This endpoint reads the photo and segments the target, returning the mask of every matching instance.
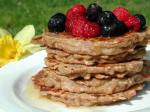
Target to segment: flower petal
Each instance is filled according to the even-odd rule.
[[[46,49],[44,48],[46,47],[41,47],[41,45],[39,44],[29,44],[27,45],[26,45],[22,48],[25,50],[31,53],[34,53],[38,51]]]
[[[18,41],[13,39],[10,35],[6,35],[0,38],[0,66],[7,64],[8,62],[18,60],[23,57],[27,55],[28,52],[24,50],[23,50],[22,46],[23,47]]]
[[[23,45],[29,44],[34,36],[35,36],[35,29],[33,25],[29,25],[25,26],[20,32],[18,32],[14,38],[16,40],[17,40]]]
[[[5,35],[11,35],[8,31],[2,28],[0,28],[0,37],[3,37]]]

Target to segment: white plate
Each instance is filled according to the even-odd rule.
[[[60,103],[51,102],[51,101],[42,100],[34,99],[34,96],[37,96],[33,94],[33,98],[27,98],[24,93],[23,91],[25,90],[26,86],[31,78],[31,76],[35,75],[44,65],[44,60],[43,60],[46,55],[46,51],[41,51],[33,55],[21,60],[17,62],[13,62],[1,68],[0,69],[0,112],[132,112],[150,112],[150,84],[147,84],[147,85],[143,91],[139,92],[138,96],[129,101],[124,102],[122,103],[118,103],[114,105],[108,106],[101,106],[88,108],[84,107],[76,108],[69,108]],[[150,59],[150,53],[149,51],[146,57],[148,59]],[[146,50],[150,50],[150,46],[148,46]]]

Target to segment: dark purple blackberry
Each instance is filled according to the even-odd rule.
[[[53,15],[50,19],[48,23],[48,28],[50,32],[63,32],[65,29],[66,16],[65,15],[61,13],[56,13],[58,14]]]
[[[114,20],[117,20],[116,16],[110,11],[104,11],[103,13],[98,16],[98,20],[97,21],[99,25],[108,25],[114,22]]]
[[[102,25],[101,28],[101,32],[102,36],[107,37],[117,36],[122,35],[128,31],[128,29],[125,24],[121,21],[117,20],[114,21],[114,22],[108,25]]]
[[[140,21],[141,27],[140,25],[140,30],[141,30],[145,29],[146,21],[145,17],[144,16],[140,14],[135,14],[137,15],[133,15]]]
[[[98,5],[95,3],[91,4],[90,4],[87,9],[87,16],[88,20],[93,22],[97,21],[98,15],[102,13],[102,8]]]

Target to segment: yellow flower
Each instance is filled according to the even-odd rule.
[[[23,50],[23,46],[20,44],[18,40],[14,40],[10,35],[4,35],[6,36],[2,36],[0,39],[0,67],[6,64],[11,61],[19,60],[19,59],[27,54],[27,51]]]
[[[22,58],[23,56],[27,56],[28,55],[44,49],[45,48],[40,46],[42,45],[36,44],[32,44],[32,39],[35,35],[35,29],[33,25],[28,25],[26,26],[20,31],[16,34],[14,38],[13,39],[11,35],[7,30],[0,28],[0,67],[1,67],[6,64],[12,61],[18,60]]]

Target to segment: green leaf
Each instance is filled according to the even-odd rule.
[[[34,36],[35,36],[35,29],[33,25],[28,25],[26,26],[22,29],[22,30],[18,32],[14,38],[16,40],[17,40],[23,45],[29,44]]]
[[[2,28],[0,28],[0,37],[4,36],[5,35],[11,35],[8,31]]]

